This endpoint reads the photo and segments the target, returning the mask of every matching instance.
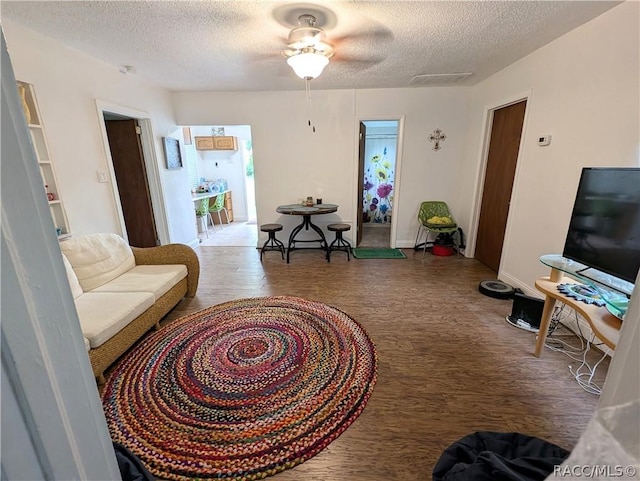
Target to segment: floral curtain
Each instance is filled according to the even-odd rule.
[[[396,138],[371,139],[367,138],[365,145],[365,162],[363,204],[363,223],[390,223],[392,214],[395,159],[396,155]]]

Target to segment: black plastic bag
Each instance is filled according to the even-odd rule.
[[[553,472],[554,466],[560,465],[569,454],[567,450],[541,439],[518,433],[484,432],[475,432],[450,445],[443,453],[433,469],[433,481],[542,481]]]
[[[128,449],[122,445],[113,441],[113,445],[121,476],[123,481],[155,481],[155,479],[136,456]]]

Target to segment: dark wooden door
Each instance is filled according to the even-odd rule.
[[[148,184],[145,165],[140,141],[139,128],[136,121],[132,119],[125,120],[105,120],[110,149],[128,238],[130,245],[138,247],[151,247],[157,245],[157,234]]]
[[[356,246],[359,245],[362,239],[363,231],[363,210],[364,200],[363,196],[364,192],[364,168],[365,150],[366,128],[364,123],[360,122],[359,131],[359,144],[358,185],[357,191],[358,199],[358,204],[356,216],[357,222],[357,233]]]
[[[475,258],[497,272],[499,268],[517,160],[526,106],[526,100],[494,111],[490,141],[481,206],[475,252]]]

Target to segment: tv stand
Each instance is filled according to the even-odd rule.
[[[540,258],[541,262],[551,268],[550,276],[540,278],[535,281],[535,287],[545,295],[545,301],[534,353],[538,358],[543,350],[556,301],[560,301],[578,312],[586,319],[595,335],[610,349],[615,349],[618,341],[622,321],[609,312],[606,308],[583,302],[567,296],[557,290],[557,285],[565,283],[581,283],[580,281],[566,276],[564,273],[580,278],[585,276],[581,273],[576,272],[588,266],[583,265],[559,255],[545,255]],[[608,280],[602,277],[602,285],[611,288],[607,283],[621,282],[603,274]]]

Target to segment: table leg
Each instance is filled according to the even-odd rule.
[[[329,262],[329,251],[325,236],[323,232],[319,227],[312,223],[309,218],[309,224],[312,228],[314,230],[317,232],[321,239],[320,243],[320,247],[326,251],[327,262],[328,260]]]
[[[544,347],[548,332],[551,320],[551,317],[555,307],[556,299],[549,296],[546,296],[540,325],[538,333],[537,340],[534,353],[535,356],[539,357]]]
[[[293,245],[295,245],[295,238],[296,236],[302,229],[306,224],[306,216],[303,216],[303,221],[297,226],[293,229],[289,237],[289,239],[287,249],[287,263],[289,263],[289,254]]]
[[[557,269],[553,268],[552,268],[550,276],[550,280],[553,282],[560,283],[562,282],[563,274],[563,272]]]
[[[311,222],[311,215],[303,215],[303,219],[302,223],[295,227],[292,231],[289,237],[289,241],[287,251],[287,263],[289,263],[289,255],[291,250],[296,250],[295,246],[296,242],[320,242],[320,248],[318,249],[325,250],[327,262],[329,259],[329,251],[327,242],[323,232],[320,228]],[[309,226],[321,237],[318,239],[296,241],[296,237],[302,229],[309,230]]]

